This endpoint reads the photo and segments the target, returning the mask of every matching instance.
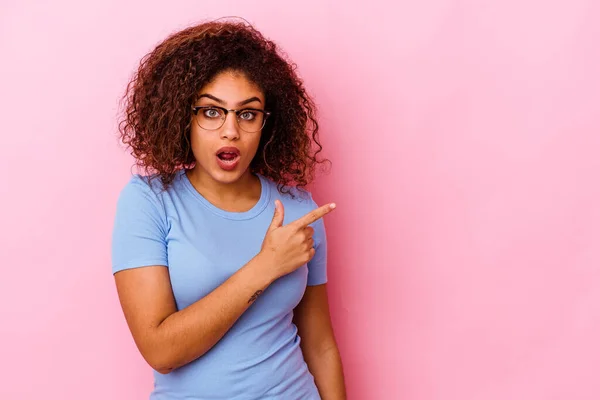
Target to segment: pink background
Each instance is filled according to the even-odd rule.
[[[583,400],[600,398],[600,72],[600,4],[597,0],[409,1],[370,2],[305,1],[201,1],[154,2],[4,1],[0,5],[0,69],[2,141],[0,159],[3,224],[0,237],[3,271],[0,281],[0,399],[125,400],[146,398],[152,386],[151,372],[138,354],[123,319],[110,272],[110,236],[117,194],[129,177],[131,160],[119,147],[115,134],[116,103],[139,59],[168,33],[202,19],[241,14],[286,48],[321,108],[322,138],[334,168],[313,187],[317,201],[337,201],[339,210],[327,218],[330,241],[330,292],[335,328],[343,358],[350,399],[467,400]]]

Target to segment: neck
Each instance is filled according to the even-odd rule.
[[[225,183],[217,181],[196,166],[187,172],[188,178],[195,188],[206,198],[210,201],[214,200],[218,202],[232,203],[240,199],[246,198],[249,194],[252,195],[255,191],[257,181],[257,177],[251,173],[249,169],[245,171],[243,175],[238,180],[229,183]]]

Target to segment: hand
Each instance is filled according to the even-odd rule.
[[[284,213],[284,208],[282,203],[276,199],[274,216],[265,236],[259,255],[265,263],[269,273],[273,280],[292,272],[309,261],[314,257],[315,253],[313,237],[314,229],[308,226],[330,212],[336,207],[335,203],[331,203],[320,207],[308,213],[302,217],[284,226],[283,227]]]

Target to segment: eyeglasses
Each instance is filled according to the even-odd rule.
[[[220,129],[223,125],[229,112],[235,112],[236,118],[239,128],[244,131],[250,133],[254,133],[259,131],[263,128],[270,113],[264,110],[249,108],[238,110],[230,109],[226,109],[222,107],[214,106],[195,106],[191,108],[196,118],[197,123],[202,129],[209,130],[215,130]]]

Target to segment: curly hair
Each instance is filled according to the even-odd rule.
[[[317,158],[322,149],[319,138],[315,104],[306,91],[302,81],[296,74],[296,64],[290,61],[274,42],[266,38],[248,22],[212,21],[193,26],[171,35],[142,58],[138,69],[128,84],[123,98],[124,108],[119,125],[120,140],[130,149],[137,165],[147,173],[161,178],[164,188],[168,187],[178,170],[191,168],[195,162],[190,143],[191,106],[196,102],[200,89],[222,71],[240,71],[263,91],[271,115],[263,129],[257,153],[250,165],[250,169],[267,177],[276,182],[281,193],[288,191],[285,187],[304,187],[313,180],[316,164],[330,161]]]

